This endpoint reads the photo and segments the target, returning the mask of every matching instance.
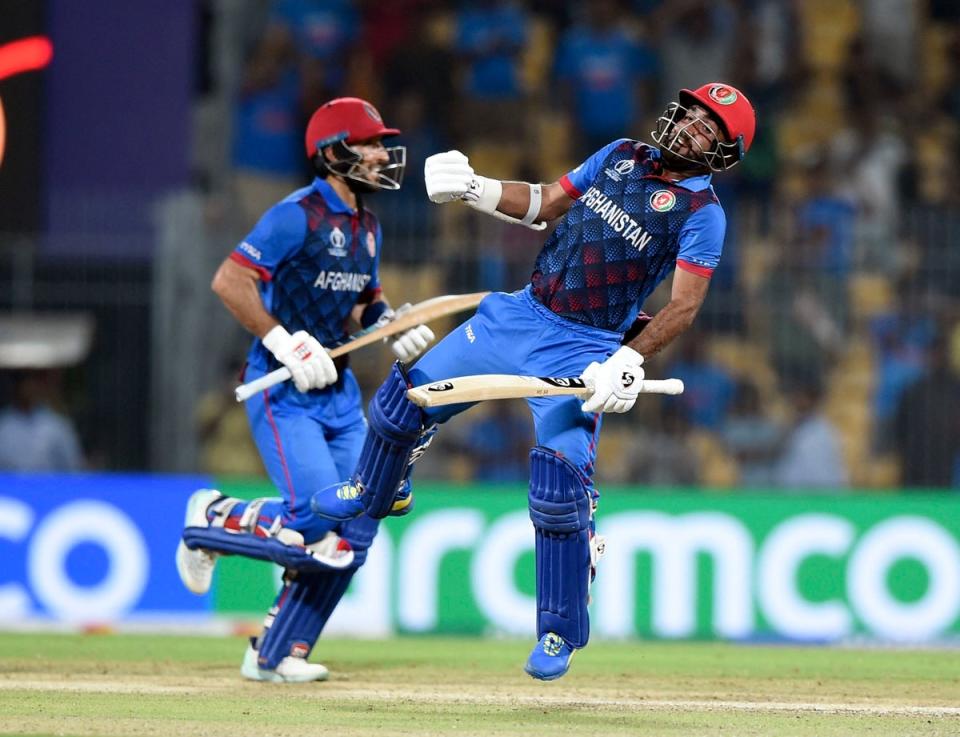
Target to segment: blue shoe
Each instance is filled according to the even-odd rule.
[[[360,496],[361,492],[358,486],[350,482],[345,482],[330,486],[314,494],[310,503],[312,512],[322,518],[329,519],[341,522],[350,520],[365,512]],[[412,511],[414,504],[413,493],[409,481],[405,480],[395,497],[389,516],[403,516]]]
[[[409,479],[405,479],[402,483],[394,499],[389,516],[404,516],[408,514],[413,510],[414,504],[414,500],[413,493]]]
[[[348,481],[329,486],[317,492],[311,497],[310,504],[312,512],[322,518],[343,522],[353,519],[365,512],[360,496],[362,490],[352,482]]]
[[[560,678],[568,671],[571,661],[576,650],[566,643],[562,637],[554,633],[546,633],[540,640],[531,652],[524,669],[526,673],[536,679],[548,681]]]

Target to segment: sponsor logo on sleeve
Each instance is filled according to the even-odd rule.
[[[244,252],[253,258],[258,261],[262,259],[262,255],[261,251],[249,243],[245,241],[239,245],[239,250]]]
[[[376,240],[375,236],[373,232],[368,231],[366,237],[366,245],[369,256],[373,259],[376,255]]]

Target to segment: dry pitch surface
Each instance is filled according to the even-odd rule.
[[[331,681],[306,685],[254,684],[239,679],[238,666],[245,644],[241,638],[194,638],[177,636],[0,634],[0,735],[150,735],[182,737],[265,737],[272,735],[418,735],[566,735],[641,736],[759,735],[827,737],[960,735],[960,652],[829,649],[687,644],[595,643],[578,655],[568,676],[551,684],[533,681],[521,671],[529,643],[406,637],[387,641],[323,641],[314,656],[331,669]]]

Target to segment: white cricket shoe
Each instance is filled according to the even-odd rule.
[[[181,539],[178,546],[176,556],[176,566],[181,579],[186,588],[195,594],[202,595],[209,591],[216,562],[217,554],[200,549],[190,550]],[[218,490],[202,489],[191,494],[186,508],[185,527],[206,527],[210,524],[205,515],[210,504],[223,496]]]
[[[321,664],[309,663],[303,658],[288,656],[282,659],[275,670],[263,669],[257,664],[258,652],[252,646],[248,645],[240,671],[242,676],[248,680],[278,683],[303,683],[328,680],[329,672],[327,668]]]

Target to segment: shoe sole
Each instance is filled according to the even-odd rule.
[[[203,490],[192,493],[189,499],[185,515],[185,527],[206,526],[206,509],[210,503],[223,496],[214,490]],[[194,585],[194,580],[187,572],[189,571],[188,556],[195,552],[189,549],[181,539],[176,552],[176,568],[183,584],[188,590],[197,595],[204,595],[209,591],[212,580],[207,582],[206,586]]]

